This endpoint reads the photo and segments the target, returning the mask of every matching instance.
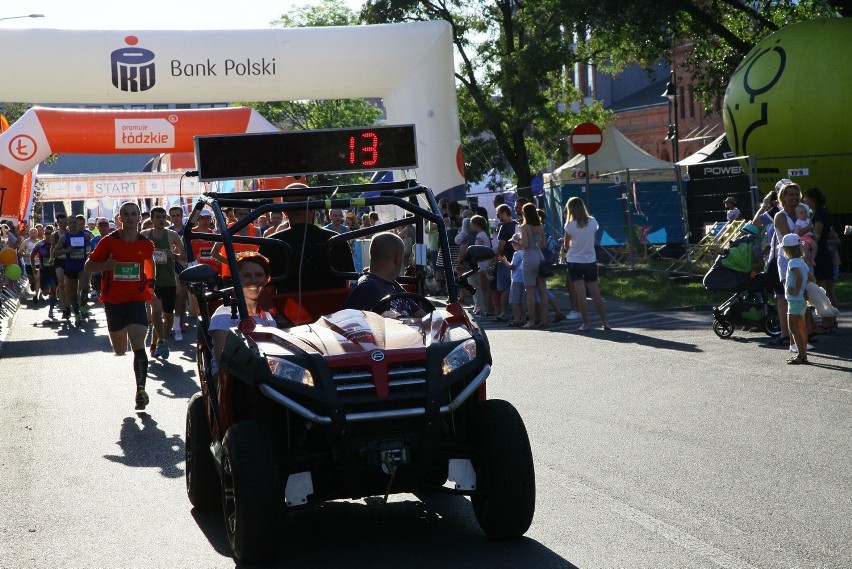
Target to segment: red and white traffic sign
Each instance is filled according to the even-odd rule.
[[[571,144],[578,154],[589,155],[593,154],[599,150],[602,144],[603,137],[602,132],[599,127],[592,123],[586,123],[578,124],[573,130],[570,137]]]

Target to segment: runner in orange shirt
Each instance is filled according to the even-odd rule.
[[[111,344],[116,355],[125,355],[129,343],[134,355],[133,366],[136,383],[136,410],[144,410],[149,402],[149,397],[145,390],[148,365],[145,343],[148,323],[146,303],[153,300],[153,265],[154,243],[139,234],[140,209],[136,203],[128,202],[121,206],[119,213],[123,228],[102,238],[86,262],[85,270],[91,273],[103,272],[101,300],[104,306]]]

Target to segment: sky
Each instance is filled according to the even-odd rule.
[[[133,2],[104,2],[100,0],[36,0],[11,4],[5,3],[0,12],[0,28],[30,28],[139,30],[266,29],[271,28],[270,22],[297,6],[318,4],[320,0],[242,0],[235,2],[212,2],[208,0],[149,0]],[[341,0],[354,10],[359,10],[363,2],[359,0]],[[44,18],[26,18],[4,19],[28,14],[43,14]]]

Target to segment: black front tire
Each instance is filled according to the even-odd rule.
[[[732,336],[734,332],[734,327],[732,323],[726,320],[722,319],[723,320],[715,320],[713,327],[714,331],[718,337],[725,339]]]
[[[275,453],[274,442],[269,432],[254,421],[243,421],[235,424],[229,428],[223,440],[222,473],[222,495],[227,537],[236,561],[243,563],[259,563],[273,561],[282,543],[279,526],[284,496],[283,487],[280,482],[278,463]]]
[[[517,411],[509,402],[501,400],[486,400],[481,404],[477,433],[477,488],[471,498],[475,516],[481,528],[489,537],[502,539],[520,537],[529,529],[534,515],[536,491],[533,459],[527,432],[522,419]]]
[[[219,496],[220,482],[215,463],[210,448],[212,440],[204,399],[201,393],[196,393],[190,400],[187,409],[185,439],[185,473],[186,487],[189,500],[194,507],[202,509],[213,509],[219,504]]]
[[[772,336],[780,336],[781,332],[781,326],[779,317],[777,312],[771,312],[766,318],[764,322],[764,330],[767,335]]]

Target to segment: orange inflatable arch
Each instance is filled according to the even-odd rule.
[[[33,196],[32,169],[50,155],[56,153],[103,154],[145,154],[193,152],[193,137],[197,135],[273,132],[278,130],[255,110],[248,107],[217,108],[213,109],[105,110],[62,109],[35,107],[28,111],[5,131],[0,138],[5,145],[5,160],[0,165],[0,189],[5,188],[0,217],[25,221],[31,209]]]

